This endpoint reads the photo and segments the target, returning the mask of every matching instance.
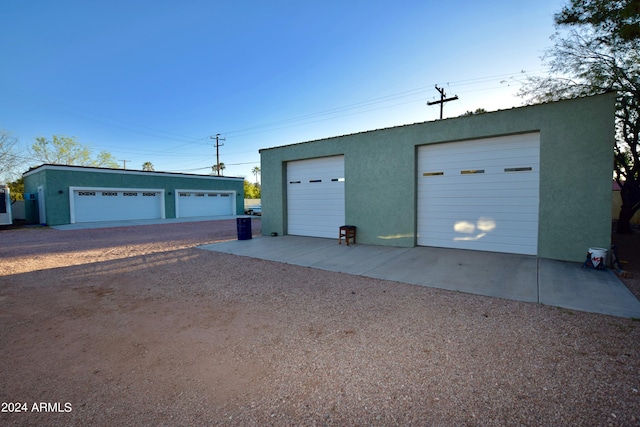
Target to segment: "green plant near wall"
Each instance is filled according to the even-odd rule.
[[[245,179],[244,182],[244,195],[245,199],[257,199],[261,198],[261,190],[259,184],[255,184],[251,183]]]

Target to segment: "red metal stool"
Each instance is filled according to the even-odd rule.
[[[349,245],[349,239],[353,239],[353,242],[355,245],[356,241],[356,226],[348,225],[344,225],[339,228],[339,243],[340,245],[343,237],[344,237],[347,245]]]

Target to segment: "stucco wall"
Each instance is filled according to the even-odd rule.
[[[90,169],[45,166],[24,174],[25,193],[37,193],[38,186],[43,185],[45,189],[46,212],[48,225],[68,224],[70,220],[69,187],[103,187],[126,188],[165,189],[165,218],[175,218],[175,189],[202,190],[224,190],[236,192],[236,214],[240,215],[244,213],[244,183],[242,178],[236,178],[197,176],[144,172]],[[27,202],[27,221],[34,222],[38,221],[38,206],[37,202]]]
[[[541,132],[539,238],[538,257],[578,261],[584,259],[589,246],[610,246],[612,155],[614,131],[615,93],[525,107],[477,115],[378,130],[261,150],[262,202],[263,208],[262,229],[264,234],[286,234],[286,161],[344,154],[345,158],[345,222],[358,226],[358,243],[407,247],[416,245],[416,151],[420,145],[530,132]]]

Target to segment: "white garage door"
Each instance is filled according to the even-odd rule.
[[[345,217],[344,168],[344,155],[322,158],[287,162],[287,204],[288,234],[306,236],[332,238],[337,238],[340,226],[344,225]]]
[[[235,200],[234,193],[226,192],[219,192],[192,190],[176,190],[178,197],[176,201],[176,207],[177,217],[181,218],[190,217],[212,216],[233,215],[235,212]]]
[[[525,134],[422,146],[418,150],[418,200],[417,209],[418,245],[536,255],[538,238],[539,189],[539,165],[540,133]]]
[[[154,189],[146,189],[142,190],[134,189],[99,188],[72,188],[70,190],[72,199],[71,208],[71,223],[104,221],[150,219],[164,218],[164,194],[162,190]]]

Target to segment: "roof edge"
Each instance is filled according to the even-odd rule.
[[[192,174],[173,172],[151,171],[133,170],[129,170],[113,168],[106,168],[91,166],[68,165],[50,164],[46,163],[30,169],[22,174],[23,177],[28,176],[43,170],[56,170],[79,171],[98,173],[111,173],[120,174],[143,175],[174,176],[220,180],[243,180],[246,178],[240,177],[233,177],[209,175]]]

